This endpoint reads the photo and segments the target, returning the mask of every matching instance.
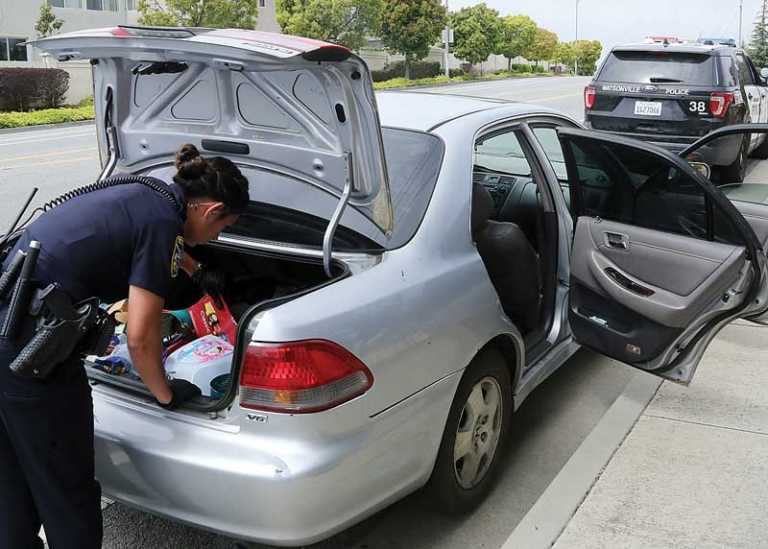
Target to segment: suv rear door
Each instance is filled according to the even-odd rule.
[[[732,320],[761,313],[766,309],[765,283],[766,257],[754,232],[734,206],[716,188],[681,159],[655,146],[633,140],[581,130],[560,128],[558,132],[564,151],[570,184],[572,208],[576,220],[571,263],[570,322],[574,337],[579,343],[632,366],[681,383],[690,382],[703,352],[718,331]]]
[[[694,52],[667,50],[618,50],[611,52],[603,64],[594,82],[594,105],[587,109],[587,118],[592,128],[601,130],[642,134],[650,136],[697,136],[704,135],[713,129],[715,124],[722,123],[723,117],[713,113],[712,95],[722,92],[723,86],[736,84],[728,74],[724,74],[720,67],[721,59],[708,51]]]

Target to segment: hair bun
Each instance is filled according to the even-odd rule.
[[[200,154],[199,150],[192,144],[184,144],[176,154],[175,165],[180,176],[185,179],[195,179],[200,177],[205,171],[207,167],[207,162]]]

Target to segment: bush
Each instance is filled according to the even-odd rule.
[[[468,76],[467,75],[467,74],[462,68],[459,68],[455,69],[451,69],[449,70],[449,74],[451,78]]]
[[[440,76],[443,71],[440,62],[419,62],[411,63],[411,79],[420,79]],[[372,75],[374,82],[380,82],[405,77],[405,65],[404,61],[399,61],[388,65],[379,71],[372,71]]]
[[[50,109],[28,112],[0,112],[0,128],[11,128],[31,126],[45,124],[53,124],[89,120],[95,118],[93,106],[78,107]]]
[[[44,68],[0,68],[0,111],[6,111],[10,110],[25,111],[35,108],[55,108],[62,105],[69,86],[69,74],[62,69]]]
[[[528,73],[532,72],[532,68],[531,65],[525,64],[512,64],[511,67],[512,72],[519,73]]]
[[[538,65],[533,67],[533,72],[539,74],[543,74],[548,72],[546,68],[542,66],[538,66]]]

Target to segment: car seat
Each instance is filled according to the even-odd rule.
[[[524,334],[536,329],[540,317],[541,293],[541,283],[539,258],[525,234],[515,223],[493,221],[489,219],[494,207],[490,193],[481,185],[475,184],[473,188],[471,220],[473,236],[479,252],[498,295],[503,309],[508,316]]]

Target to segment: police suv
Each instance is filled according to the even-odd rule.
[[[707,133],[730,124],[768,122],[768,69],[757,70],[745,51],[732,46],[720,44],[656,44],[617,46],[608,55],[585,90],[585,124],[594,129],[618,133],[651,142],[678,153]],[[719,168],[721,183],[740,182],[744,179],[748,155],[768,159],[768,140],[764,135],[752,134],[751,136],[735,135],[721,138],[702,150],[696,159]]]

